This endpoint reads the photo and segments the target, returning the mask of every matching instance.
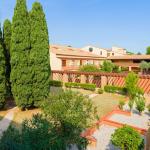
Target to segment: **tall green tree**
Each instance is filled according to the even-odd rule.
[[[28,14],[26,4],[26,0],[17,0],[17,2],[14,10],[14,14],[12,22],[12,30],[11,45],[11,49],[10,53],[11,57],[11,74],[10,78],[11,80],[12,92],[17,105],[23,109],[29,107],[33,105],[33,102],[31,98],[32,93],[31,89],[31,79],[32,79],[29,65],[29,61],[30,43],[30,30]]]
[[[30,39],[31,43],[30,60],[30,64],[32,72],[32,97],[34,101],[34,105],[37,106],[38,106],[40,101],[45,99],[48,96],[50,88],[49,83],[50,72],[49,53],[49,43],[48,30],[45,15],[43,11],[43,9],[40,3],[38,2],[34,2],[36,3],[33,3],[32,9],[29,16],[30,16]]]
[[[150,53],[150,45],[148,48],[147,46],[146,53],[148,56]]]
[[[11,69],[10,60],[10,51],[11,35],[11,23],[7,18],[4,22],[3,27],[3,37],[4,41],[3,39],[4,45],[4,50],[6,65],[6,84],[7,92],[7,96],[11,96],[12,95],[11,92],[10,76]]]
[[[0,109],[4,107],[5,101],[6,88],[6,84],[5,71],[5,59],[4,52],[3,43],[3,39],[2,35],[1,26],[0,27]]]

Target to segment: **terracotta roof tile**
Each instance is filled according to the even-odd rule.
[[[55,45],[51,45],[50,47],[50,51],[56,54],[56,55],[60,55],[65,57],[68,56],[66,57],[70,56],[83,57],[89,57],[99,59],[106,59],[103,57],[101,57],[97,55],[93,54],[89,52],[87,52],[78,48],[69,47],[65,46]]]
[[[108,57],[108,59],[113,60],[138,60],[136,59],[145,60],[150,60],[150,55],[126,55],[122,56],[112,56]]]

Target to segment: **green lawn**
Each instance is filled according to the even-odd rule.
[[[113,110],[119,103],[119,100],[124,100],[127,98],[124,96],[116,94],[104,93],[105,94],[100,94],[93,98],[92,99],[93,102],[95,106],[97,106],[98,115],[101,117],[105,115],[109,112]]]
[[[89,95],[93,93],[92,91],[82,89],[72,88],[71,89],[71,90],[80,92],[85,95]],[[62,87],[52,87],[51,86],[50,91],[52,94],[56,94],[62,91],[63,89]],[[64,88],[64,89],[68,89],[68,90],[71,88]]]

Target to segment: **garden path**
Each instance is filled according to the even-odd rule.
[[[0,122],[0,137],[2,137],[3,133],[3,132],[7,130],[10,124],[13,119],[15,112],[17,112],[18,108],[16,107],[15,107],[10,110],[9,111],[5,116]]]

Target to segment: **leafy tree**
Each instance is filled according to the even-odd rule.
[[[133,73],[135,72],[130,72],[126,78],[125,81],[125,86],[127,90],[129,97],[132,99],[138,94],[139,90],[137,83],[138,83],[138,78],[137,74]]]
[[[150,67],[150,63],[146,62],[147,61],[143,61],[140,63],[140,67],[143,73],[147,73],[149,71]]]
[[[137,55],[142,55],[142,53],[140,52],[138,52]]]
[[[26,120],[22,123],[21,132],[16,129],[10,127],[4,134],[0,141],[0,149],[3,150],[9,149],[14,150],[66,150],[66,148],[73,144],[76,144],[80,150],[84,150],[87,144],[87,140],[81,137],[81,132],[85,130],[89,126],[91,121],[95,118],[96,108],[92,104],[88,97],[82,95],[82,94],[71,91],[67,91],[54,95],[50,95],[49,99],[43,101],[42,108],[44,110],[44,114],[40,114],[33,116],[33,118],[29,120]]]
[[[136,109],[140,112],[141,115],[142,111],[144,111],[145,107],[145,100],[143,96],[139,95],[135,98],[136,105]]]
[[[31,44],[30,59],[30,63],[32,79],[32,100],[34,101],[34,105],[37,106],[38,106],[40,101],[45,99],[48,95],[50,90],[49,79],[50,75],[49,52],[49,43],[48,30],[45,15],[43,11],[43,9],[40,3],[38,2],[34,2],[36,3],[33,3],[32,9],[29,15],[30,17],[30,36]]]
[[[101,65],[101,70],[107,72],[112,72],[114,67],[114,65],[111,61],[107,60],[106,59],[103,63],[102,67]]]
[[[88,98],[88,97],[82,95],[82,94],[68,90],[69,91],[65,91],[56,95],[50,95],[49,99],[48,100],[43,102],[42,108],[44,112],[48,119],[54,123],[56,128],[59,130],[59,133],[62,138],[63,142],[66,146],[65,147],[70,145],[72,144],[76,144],[81,148],[85,147],[86,145],[82,143],[84,140],[84,139],[80,137],[81,132],[85,130],[86,128],[90,126],[91,120],[95,119],[96,115],[96,109]]]
[[[80,67],[79,71],[82,72],[99,72],[100,70],[97,66],[90,64],[86,64],[88,65],[84,65]]]
[[[144,143],[142,143],[143,141],[139,133],[132,128],[128,126],[124,126],[124,127],[117,129],[116,130],[114,134],[112,134],[111,140],[113,144],[122,150],[137,150],[142,147],[143,149],[142,144]]]
[[[148,55],[150,54],[150,47],[147,47],[146,52],[147,56]]]
[[[10,75],[11,70],[10,59],[10,50],[11,34],[11,23],[7,18],[4,22],[3,28],[3,32],[4,46],[4,50],[6,65],[6,84],[7,92],[7,96],[11,96],[12,94],[11,95],[11,90]]]
[[[11,57],[11,74],[10,78],[11,82],[12,92],[17,105],[23,109],[24,108],[29,107],[33,105],[33,101],[31,98],[32,93],[31,82],[32,81],[31,69],[28,64],[29,62],[30,42],[29,26],[28,15],[26,4],[26,0],[17,0],[16,6],[15,7],[14,14],[12,22],[12,30],[11,45],[11,49],[10,53]]]
[[[6,84],[5,71],[5,58],[4,54],[3,41],[1,27],[0,28],[0,109],[4,107],[5,101],[6,87],[5,82]]]

